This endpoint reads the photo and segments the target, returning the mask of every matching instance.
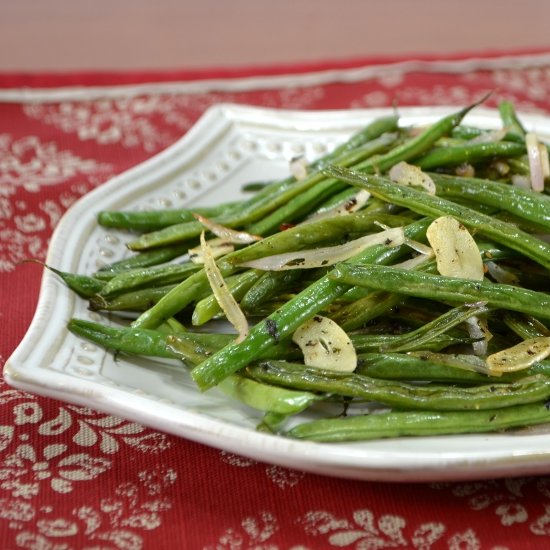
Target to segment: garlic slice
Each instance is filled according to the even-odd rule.
[[[465,226],[451,216],[443,216],[434,220],[427,229],[427,238],[435,254],[438,271],[441,275],[483,281],[484,273],[483,263],[479,249],[475,241]]]
[[[489,368],[490,374],[499,374],[526,369],[535,363],[543,360],[550,356],[550,337],[544,336],[538,336],[524,341],[516,345],[493,354],[487,357],[486,362]]]
[[[290,169],[291,173],[298,182],[306,178],[308,174],[308,164],[307,160],[303,157],[299,156],[291,159],[290,164]]]
[[[451,216],[442,216],[431,223],[427,231],[427,238],[434,251],[438,270],[441,275],[481,281],[484,277],[484,267],[480,251],[475,241],[465,226]],[[487,345],[492,336],[489,330],[486,320],[476,316],[469,319],[466,324],[470,337],[474,339],[473,348],[475,354],[481,356],[487,354]]]
[[[420,167],[406,163],[405,161],[401,161],[393,166],[390,170],[388,174],[391,180],[401,185],[406,185],[423,188],[429,194],[435,195],[436,191],[436,187],[434,182],[430,176],[422,171]]]
[[[336,322],[326,317],[317,315],[301,325],[295,332],[292,339],[299,346],[303,353],[305,365],[338,372],[353,372],[357,365],[357,355],[349,336]]]

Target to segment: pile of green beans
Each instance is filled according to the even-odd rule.
[[[495,140],[490,130],[470,127],[462,120],[477,104],[467,106],[421,130],[401,126],[398,114],[375,120],[330,153],[308,165],[305,178],[289,177],[255,186],[243,180],[247,198],[206,208],[137,212],[100,212],[97,223],[105,227],[129,232],[130,257],[88,274],[63,273],[52,268],[66,284],[109,322],[99,323],[73,318],[67,328],[77,336],[100,345],[118,355],[152,357],[179,362],[202,392],[215,388],[258,412],[258,429],[279,435],[322,442],[362,441],[377,438],[504,431],[550,422],[550,361],[538,358],[515,372],[499,374],[487,369],[486,357],[530,339],[550,336],[550,239],[550,199],[547,188],[541,193],[516,185],[516,176],[530,177],[526,131],[511,102],[502,101],[499,111],[504,132]],[[238,340],[233,330],[212,332],[209,324],[226,319],[202,265],[191,260],[186,252],[199,244],[200,234],[212,235],[193,215],[198,214],[226,227],[262,237],[251,244],[238,244],[216,262],[227,288],[249,321],[248,335]],[[438,274],[435,260],[415,261],[428,245],[426,230],[440,216],[454,217],[474,237],[486,269],[484,280],[470,280]],[[346,331],[358,357],[355,371],[342,373],[309,365],[293,339],[294,331],[318,314],[333,320]],[[391,227],[403,227],[405,243],[373,245],[336,265],[276,271],[242,264],[273,255],[337,245]],[[436,193],[390,180],[389,171],[400,161],[416,166],[432,178]],[[366,189],[371,196],[357,211],[343,214],[332,209],[336,204],[351,209],[358,189]],[[481,320],[489,333],[484,348],[470,330],[472,320]]]

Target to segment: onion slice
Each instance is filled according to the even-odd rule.
[[[397,227],[355,239],[344,244],[328,247],[321,247],[316,249],[297,251],[273,255],[242,263],[241,266],[268,271],[279,271],[293,269],[306,269],[329,266],[348,259],[371,246],[382,244],[389,246],[397,246],[405,243],[405,235],[402,227]]]
[[[493,354],[487,357],[486,362],[489,368],[489,372],[494,375],[499,375],[506,372],[512,372],[525,369],[537,362],[541,361],[550,356],[550,337],[546,336],[538,336],[524,341],[516,345]]]
[[[200,239],[205,271],[213,293],[227,319],[234,327],[237,331],[238,335],[236,339],[236,343],[243,341],[247,336],[249,331],[248,322],[238,303],[229,291],[221,273],[212,254],[209,246],[206,241],[204,232],[201,232]]]
[[[526,134],[525,139],[528,157],[530,173],[530,182],[532,190],[536,192],[540,192],[544,191],[544,173],[543,162],[541,158],[541,150],[540,143],[536,134],[530,132]],[[546,150],[546,155],[548,154]]]
[[[247,244],[261,240],[262,236],[255,235],[242,231],[236,231],[222,225],[196,213],[193,213],[194,218],[202,224],[207,229],[216,236],[228,242],[236,244]]]
[[[220,238],[209,239],[208,243],[210,254],[215,258],[219,258],[230,252],[234,251],[235,248],[233,244]],[[196,264],[204,264],[204,254],[201,245],[188,249],[188,252],[190,261]]]

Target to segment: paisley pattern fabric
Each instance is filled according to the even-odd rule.
[[[0,547],[7,550],[126,550],[183,548],[217,550],[310,550],[322,548],[376,549],[397,548],[467,550],[503,550],[550,547],[550,478],[543,477],[430,484],[401,484],[362,482],[323,477],[261,463],[164,434],[118,417],[15,390],[0,380]],[[314,67],[292,67],[190,74],[185,73],[106,75],[0,75],[0,315],[1,321],[0,362],[2,366],[25,333],[32,318],[39,290],[41,267],[22,262],[29,258],[44,259],[52,232],[63,213],[84,194],[170,145],[184,134],[210,105],[226,102],[290,109],[351,109],[397,105],[465,105],[492,91],[486,105],[493,106],[504,98],[513,100],[522,112],[550,112],[550,54],[541,52],[469,58],[378,61],[368,60]]]

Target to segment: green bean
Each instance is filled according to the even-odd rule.
[[[448,347],[457,345],[470,343],[471,339],[463,336],[461,337],[441,333],[433,335],[426,335],[422,342],[416,343],[412,337],[409,341],[408,335],[378,334],[355,334],[351,337],[354,347],[358,352],[379,351],[392,350],[394,346],[403,351],[426,350],[439,351]]]
[[[550,318],[550,295],[515,286],[484,281],[477,281],[427,273],[415,272],[393,267],[373,265],[358,265],[340,264],[332,270],[328,276],[336,282],[352,285],[361,285],[407,295],[454,303],[470,303],[485,302],[488,307],[506,309],[526,313],[535,317]]]
[[[498,243],[517,251],[545,267],[550,269],[550,244],[520,230],[512,225],[442,198],[418,190],[407,186],[398,185],[385,178],[366,174],[334,166],[330,166],[325,169],[326,173],[354,185],[368,189],[373,194],[390,202],[407,207],[420,214],[435,217],[446,215],[452,216],[469,228],[477,231]]]
[[[322,397],[313,393],[283,388],[269,386],[237,374],[228,377],[220,383],[219,387],[225,394],[234,399],[241,401],[251,407],[259,410],[282,415],[292,415],[301,412],[312,405],[313,403],[322,399]]]
[[[368,322],[386,313],[404,301],[403,295],[381,291],[374,291],[365,287],[355,286],[344,295],[344,298],[352,301],[339,309],[330,317],[336,322],[345,330],[354,330],[364,325]],[[432,271],[436,268],[434,260],[418,265],[416,269]]]
[[[104,266],[96,272],[96,277],[104,279],[109,279],[120,272],[140,268],[149,267],[162,264],[172,260],[187,253],[189,248],[189,243],[180,244],[167,246],[141,252],[130,257]]]
[[[392,351],[396,352],[403,351],[409,351],[417,349],[428,349],[427,346],[439,336],[443,334],[450,329],[471,318],[489,312],[488,308],[484,305],[475,304],[473,305],[465,305],[450,309],[446,312],[415,330],[401,335],[393,335],[381,344],[381,351]],[[356,349],[360,349],[358,345]]]
[[[69,331],[81,337],[98,344],[105,348],[136,355],[150,356],[174,359],[178,357],[171,349],[166,340],[166,336],[156,331],[139,329],[126,330],[80,319],[71,319],[67,326]]]
[[[291,222],[311,212],[318,205],[341,191],[345,186],[339,181],[332,179],[326,179],[296,196],[271,214],[251,225],[247,228],[250,233],[263,235],[269,234],[283,223]],[[339,165],[346,166],[354,165],[366,158],[370,158],[375,154],[386,149],[395,142],[398,135],[385,133],[349,154],[350,158],[340,162]]]
[[[102,289],[100,293],[103,298],[108,299],[120,294],[134,290],[139,290],[146,287],[163,286],[178,283],[185,279],[202,268],[201,265],[189,262],[181,264],[174,264],[131,270],[120,273],[108,281]]]
[[[240,202],[235,202],[209,207],[197,207],[181,209],[152,210],[136,211],[105,211],[99,212],[97,218],[99,225],[104,227],[146,232],[160,229],[180,223],[194,220],[193,213],[199,214],[205,217],[211,217],[218,216],[234,209],[240,205]]]
[[[259,278],[263,273],[258,270],[249,270],[225,279],[229,291],[238,302],[242,297]],[[193,310],[192,319],[193,326],[199,326],[203,325],[212,319],[217,315],[222,312],[221,308],[214,294],[210,294],[198,302]]]
[[[272,314],[262,320],[253,327],[243,342],[231,344],[207,359],[192,370],[191,375],[199,387],[204,390],[215,385],[228,375],[238,370],[257,358],[273,344],[290,336],[300,325],[326,307],[349,289],[349,285],[338,283],[326,275],[305,289]],[[377,246],[368,249],[351,260],[355,262],[383,262],[398,258],[405,247],[391,247]],[[425,232],[427,225],[425,219],[412,224],[404,229],[408,238],[416,238]]]
[[[338,158],[345,153],[361,147],[368,142],[388,133],[395,132],[398,128],[398,123],[399,119],[398,115],[394,114],[389,116],[379,117],[354,134],[350,138],[340,145],[335,148],[334,151],[326,155],[311,165],[312,169],[319,169],[324,165],[330,163],[332,159]]]
[[[92,276],[85,275],[59,270],[50,266],[42,261],[37,259],[25,259],[20,263],[35,263],[58,276],[65,284],[65,285],[79,296],[83,298],[88,298],[101,290],[105,284],[102,280]]]
[[[503,125],[511,133],[524,138],[526,133],[524,128],[518,117],[514,106],[512,102],[508,101],[501,101],[498,106]]]
[[[358,329],[370,321],[389,311],[404,301],[403,296],[399,294],[380,291],[371,291],[366,295],[356,300],[347,305],[340,308],[334,313],[329,316],[346,331]]]
[[[550,196],[502,183],[478,178],[464,178],[439,174],[430,174],[436,185],[436,194],[441,197],[454,199],[456,198],[469,199],[473,201],[505,210],[519,217],[536,223],[541,227],[550,228]]]
[[[397,162],[411,160],[425,152],[441,137],[449,133],[478,102],[447,116],[431,126],[418,135],[402,144],[397,146],[385,154],[375,158],[368,158],[357,165],[357,170],[383,171],[387,170]],[[292,197],[300,194],[326,178],[324,168],[321,172],[315,173],[296,183],[292,189],[279,194],[275,197],[268,197],[267,205],[268,209],[263,211],[255,204],[254,220],[249,217],[253,214],[248,214],[247,222],[243,221],[244,214],[239,220],[241,224],[259,219],[268,212],[278,208]],[[139,249],[175,242],[175,238],[189,238],[191,229],[188,224],[181,235],[175,236],[176,229],[171,229],[170,235],[164,234],[157,240],[156,235],[151,241],[147,236],[127,244],[132,249]],[[344,165],[346,161],[339,157],[338,165]]]
[[[356,234],[361,234],[374,227],[375,223],[380,221],[389,223],[399,220],[389,215],[385,217],[375,213],[366,213],[361,211],[344,217],[338,216],[296,226],[285,231],[280,232],[239,250],[228,254],[218,261],[218,266],[224,277],[233,274],[240,264],[244,262],[270,255],[310,247],[317,244],[330,242]],[[198,293],[202,293],[209,288],[209,283],[203,270],[190,276],[149,310],[145,312],[133,323],[135,327],[154,328],[166,318],[170,317],[182,310],[193,301]]]
[[[503,321],[512,331],[523,339],[528,339],[540,336],[550,336],[550,329],[537,319],[527,315],[508,311],[503,314]]]
[[[529,404],[495,410],[449,412],[429,411],[399,411],[377,414],[339,418],[321,419],[297,425],[285,434],[290,437],[322,442],[362,441],[375,439],[410,436],[431,436],[451,434],[495,432],[547,423],[550,419],[548,404],[544,402]]]
[[[240,306],[244,311],[252,313],[261,305],[279,293],[285,290],[291,285],[304,276],[302,270],[284,270],[282,271],[266,271],[248,290],[240,300]]]
[[[392,116],[375,120],[350,139],[353,145],[343,144],[334,154],[330,153],[314,164],[314,171],[298,182],[293,176],[271,184],[248,200],[243,202],[238,212],[225,216],[215,217],[214,220],[229,227],[249,226],[282,206],[294,197],[298,196],[326,178],[321,172],[316,171],[316,166],[320,167],[329,162],[336,162],[345,164],[351,159],[355,162],[357,158],[354,147],[375,139],[387,132],[393,131],[397,124],[397,119]],[[171,226],[162,230],[146,234],[128,244],[129,249],[140,250],[177,242],[198,236],[204,227],[198,222],[187,222]],[[371,154],[367,149],[365,156]]]
[[[459,384],[485,384],[490,380],[488,376],[479,372],[436,362],[432,357],[441,356],[441,354],[427,354],[421,351],[415,354],[390,352],[379,353],[375,352],[358,354],[358,365],[355,372],[374,378],[379,378],[389,380],[414,381],[420,381]],[[446,358],[449,353],[445,353]]]
[[[122,311],[143,312],[150,308],[177,285],[162,286],[149,288],[123,293],[108,299],[104,298],[100,293],[89,297],[89,309],[92,311]]]
[[[457,166],[465,163],[474,164],[481,161],[502,157],[508,158],[525,154],[526,149],[524,144],[506,141],[499,141],[497,142],[484,142],[468,143],[447,147],[439,147],[430,151],[423,156],[415,160],[414,164],[425,170],[444,167]]]
[[[105,283],[97,278],[85,275],[67,272],[56,269],[37,260],[26,260],[38,263],[61,278],[61,279],[67,286],[69,288],[79,296],[83,298],[88,298],[101,291],[104,287]]]
[[[358,366],[354,372],[376,378],[410,381],[419,382],[417,381],[462,384],[487,384],[493,380],[501,382],[509,382],[537,374],[541,374],[550,377],[550,361],[541,361],[524,370],[520,371],[505,373],[499,376],[488,373],[483,359],[469,354],[463,355],[445,352],[441,353],[424,350],[415,352],[403,353],[388,352],[380,353],[362,353],[358,355]]]
[[[469,111],[481,102],[477,102],[445,117],[435,123],[427,128],[422,132],[409,140],[395,147],[385,154],[377,158],[367,160],[359,164],[356,168],[358,171],[371,172],[384,172],[400,161],[410,161],[422,155],[434,145],[440,138],[449,134],[459,124]],[[327,173],[327,169],[323,169],[323,172]]]
[[[376,379],[360,374],[344,374],[305,366],[301,364],[278,360],[267,360],[247,367],[245,371],[251,377],[265,383],[309,391],[360,399],[392,407],[421,410],[441,411],[448,410],[482,410],[511,407],[515,405],[533,403],[550,397],[550,378],[540,374],[522,378],[508,383],[492,382],[486,384],[466,387],[440,384],[419,385],[391,380]]]
[[[193,363],[200,360],[213,349],[217,349],[227,342],[232,335],[180,333],[170,336],[153,330],[119,329],[73,318],[68,324],[69,330],[79,336],[110,349],[134,355],[149,356],[172,359],[177,358]],[[312,393],[270,386],[238,375],[232,375],[224,380],[219,389],[230,397],[261,411],[269,411],[279,414],[297,414],[322,397]]]

